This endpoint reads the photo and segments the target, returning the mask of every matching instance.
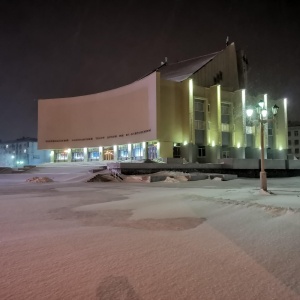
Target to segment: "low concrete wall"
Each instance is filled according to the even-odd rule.
[[[269,169],[283,170],[286,169],[286,160],[280,159],[266,159],[265,162],[265,168],[266,170]]]
[[[168,164],[183,164],[183,158],[168,158],[164,159],[164,162]]]
[[[260,160],[256,159],[221,159],[222,163],[216,164],[211,163],[201,164],[197,163],[177,164],[153,163],[108,163],[107,166],[108,170],[127,175],[133,175],[150,174],[162,171],[174,171],[190,173],[199,173],[224,174],[237,175],[238,177],[259,178],[260,168]],[[265,169],[269,177],[277,177],[300,176],[300,161],[284,160],[270,160],[265,159]],[[229,180],[228,178],[223,180]]]
[[[235,169],[258,169],[260,168],[259,161],[258,159],[242,159],[228,158],[226,159],[220,159],[219,162],[224,164],[224,168]]]
[[[260,169],[260,159],[242,159],[229,158],[225,159],[220,159],[219,161],[224,164],[224,168],[233,169],[241,169],[245,170],[250,169],[257,170],[255,169]],[[265,159],[265,169],[278,169],[282,170],[287,168],[287,161],[282,159]]]
[[[300,169],[300,160],[287,160],[287,165],[288,169]]]
[[[209,164],[211,163],[205,164],[193,163],[181,164],[171,163],[173,164],[159,163],[109,163],[108,162],[107,167],[109,170],[114,169],[135,169],[156,170],[168,170],[172,169],[183,170],[204,169],[221,169],[225,166],[222,164]]]

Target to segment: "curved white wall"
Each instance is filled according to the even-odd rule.
[[[157,138],[156,104],[157,94],[157,74],[153,73],[146,77],[129,85],[101,93],[76,97],[39,100],[38,105],[38,145],[39,149],[53,149],[91,147],[105,146],[119,144],[135,143],[143,141],[154,140]]]

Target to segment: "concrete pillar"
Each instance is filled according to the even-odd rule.
[[[103,147],[100,146],[99,149],[99,161],[102,162],[103,160]]]
[[[84,149],[83,147],[84,158],[84,162],[87,162],[88,160],[88,152],[86,146]]]
[[[54,163],[54,159],[55,155],[54,150],[51,150],[50,153],[50,162],[53,163]]]
[[[116,145],[114,145],[113,148],[114,161],[117,161],[118,159],[118,146]]]

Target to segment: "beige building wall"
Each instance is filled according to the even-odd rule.
[[[228,46],[221,52],[211,61],[197,72],[193,76],[195,82],[198,86],[202,86],[209,87],[215,85],[214,79],[218,74],[222,73],[222,79],[220,82],[223,88],[230,91],[234,91],[240,89],[239,82],[237,61],[235,44],[233,43]]]
[[[288,130],[287,113],[287,99],[285,98],[271,103],[273,107],[274,103],[279,107],[277,116],[275,117],[274,122],[275,141],[276,149],[281,150],[279,151],[283,150],[288,149],[288,138],[287,134]]]
[[[157,139],[157,109],[156,105],[157,91],[157,72],[152,74],[142,79],[124,87],[101,93],[77,97],[42,100],[38,101],[38,145],[39,149],[55,149],[72,148],[93,147],[125,144]]]
[[[215,85],[210,88],[209,100],[210,108],[210,120],[209,141],[209,145],[213,147],[222,145],[222,140],[221,119],[221,89],[219,85]]]
[[[183,143],[184,141],[188,141],[189,135],[189,120],[187,116],[189,108],[188,103],[188,81],[184,81],[180,83],[161,79],[159,89],[160,93],[157,99],[157,138],[160,142],[160,157],[173,157],[173,147],[174,143]]]
[[[233,147],[237,147],[237,148],[246,146],[246,121],[245,102],[246,98],[245,94],[245,90],[239,90],[235,92],[234,92],[232,96],[233,110],[234,110],[233,117],[234,126],[233,129]]]

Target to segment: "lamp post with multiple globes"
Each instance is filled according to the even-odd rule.
[[[265,157],[264,150],[265,146],[264,129],[266,123],[274,120],[274,118],[277,114],[279,107],[275,104],[271,109],[273,115],[273,119],[268,119],[268,112],[264,101],[260,100],[256,106],[257,120],[260,124],[260,135],[261,157],[260,178],[261,189],[267,192],[267,176],[265,170]],[[251,118],[254,112],[253,108],[249,107],[246,111],[247,117]]]

